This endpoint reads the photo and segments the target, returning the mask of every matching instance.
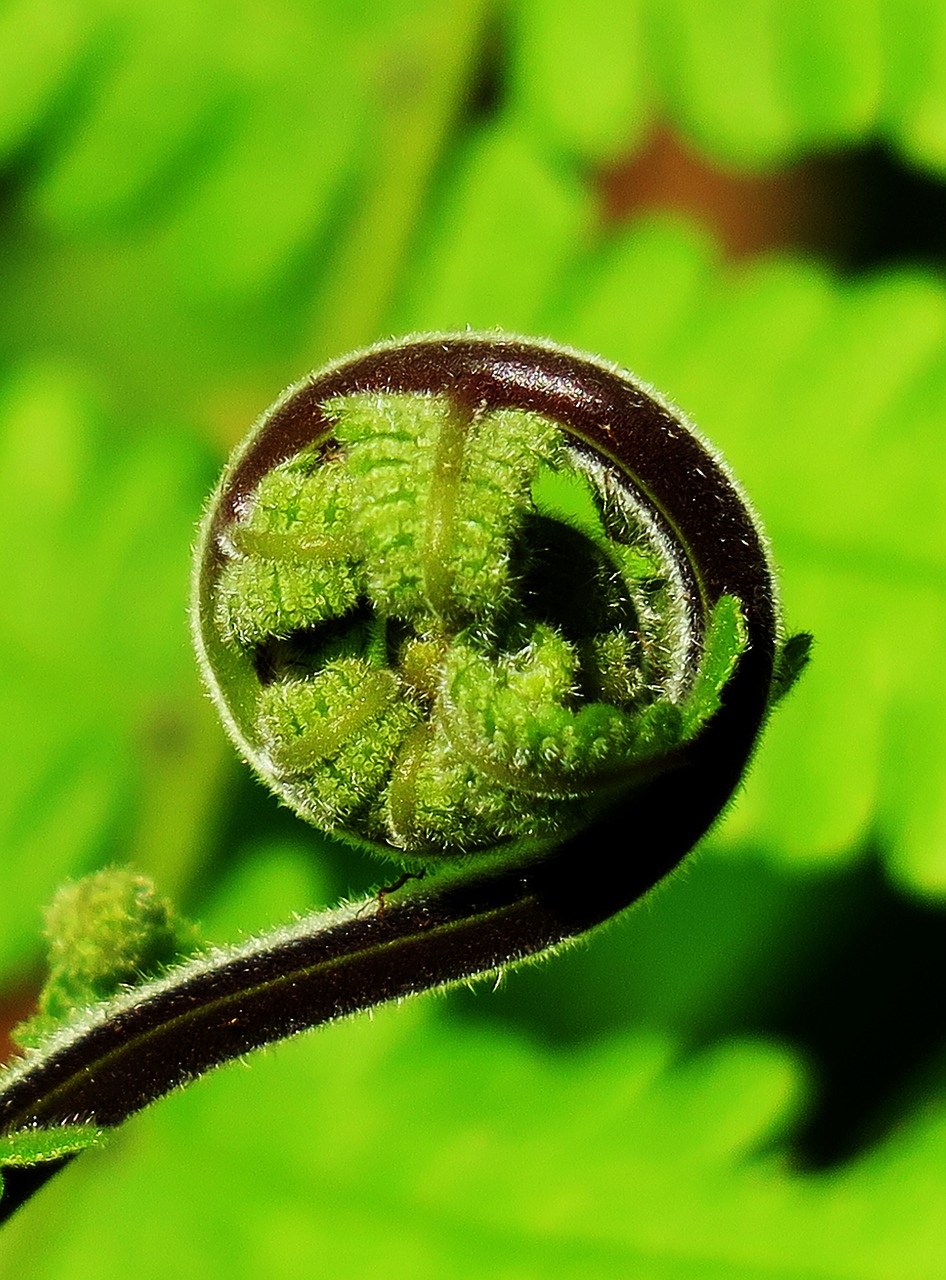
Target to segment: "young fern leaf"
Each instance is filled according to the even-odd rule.
[[[318,424],[305,446],[264,473],[216,537],[223,561],[211,587],[211,610],[198,632],[212,691],[230,707],[231,684],[240,688],[236,741],[264,778],[303,816],[325,829],[372,844],[387,854],[424,861],[509,846],[540,848],[583,826],[654,757],[684,745],[711,716],[747,639],[741,605],[733,595],[715,601],[705,638],[687,595],[691,588],[654,517],[627,490],[608,484],[578,440],[547,412],[458,396],[451,388],[395,389],[383,386],[328,396],[316,406]],[[695,675],[678,669],[687,652],[696,665]]]
[[[61,886],[45,912],[45,932],[49,946],[48,974],[40,994],[38,1013],[14,1028],[13,1037],[24,1048],[37,1046],[84,1010],[148,978],[158,976],[195,949],[198,939],[196,926],[181,918],[167,899],[158,894],[152,881],[128,867],[112,866]]]
[[[194,581],[194,634],[204,676],[237,748],[282,799],[318,826],[434,874],[407,876],[366,903],[308,918],[226,951],[203,955],[90,1009],[0,1078],[0,1133],[81,1118],[108,1127],[203,1071],[260,1045],[357,1010],[492,971],[559,946],[631,904],[677,864],[720,813],[740,778],[773,701],[801,667],[806,642],[784,642],[771,567],[755,518],[723,466],[675,410],[623,372],[570,350],[503,336],[439,335],[376,347],[327,368],[288,392],[261,421],[228,468],[203,522]],[[0,1208],[9,1214],[57,1165],[29,1169]]]
[[[61,1124],[48,1128],[32,1127],[0,1135],[0,1203],[4,1193],[4,1170],[28,1168],[50,1162],[59,1162],[91,1147],[102,1145],[106,1137],[106,1131],[98,1126],[90,1124]]]

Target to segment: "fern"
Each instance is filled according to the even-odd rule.
[[[276,388],[321,357],[401,331],[502,325],[605,352],[672,392],[724,451],[767,518],[793,616],[819,636],[813,668],[773,724],[747,784],[698,865],[591,947],[509,981],[507,992],[340,1026],[170,1100],[53,1184],[0,1238],[0,1261],[12,1276],[280,1276],[330,1264],[333,1274],[602,1276],[916,1280],[942,1273],[942,1068],[901,1037],[882,991],[871,1008],[877,1035],[915,1089],[884,1098],[899,1127],[843,1167],[815,1175],[793,1171],[793,1110],[807,1093],[791,1057],[758,1041],[678,1053],[740,1025],[772,1027],[805,981],[816,985],[861,928],[896,948],[917,898],[932,929],[946,889],[943,512],[946,299],[940,272],[915,265],[850,279],[813,260],[783,254],[732,266],[701,227],[660,215],[602,232],[594,176],[644,152],[655,126],[669,127],[711,164],[752,174],[848,145],[882,146],[937,180],[946,168],[946,18],[939,0],[864,0],[860,3],[510,0],[509,4],[309,4],[143,6],[126,0],[11,0],[0,15],[0,156],[3,162],[0,431],[2,724],[0,972],[5,993],[21,988],[37,945],[38,909],[61,879],[128,857],[199,905],[219,943],[370,883],[375,873],[323,842],[315,859],[246,785],[222,785],[221,748],[186,661],[181,568],[211,466]],[[937,1042],[934,961],[899,985],[895,1002],[925,1050]],[[594,540],[601,532],[579,483],[564,497],[538,475],[532,499]],[[291,558],[249,559],[261,593],[292,595]],[[628,656],[601,640],[609,702],[633,697]],[[541,1039],[584,1041],[570,1056],[528,1046],[513,1032],[518,1020]],[[288,535],[258,512],[244,530],[247,548]],[[403,663],[421,688],[433,655],[417,648]],[[331,611],[356,587],[345,570],[321,606]],[[254,638],[224,599],[220,612],[233,637]],[[852,1094],[876,1069],[869,1055],[847,1083]],[[457,1027],[472,1012],[506,1031]],[[630,548],[621,572],[653,573]],[[377,635],[359,639],[369,666]]]

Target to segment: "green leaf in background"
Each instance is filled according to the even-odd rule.
[[[35,191],[36,211],[46,224],[70,235],[88,234],[95,227],[167,222],[175,257],[191,282],[214,291],[257,287],[326,216],[329,203],[360,156],[359,123],[366,109],[365,78],[354,74],[355,47],[361,34],[358,24],[334,18],[329,7],[278,3],[266,6],[177,3],[158,8],[119,3],[112,14],[86,9],[96,27],[97,74],[75,90],[68,119],[40,175]]]
[[[0,21],[0,56],[3,60],[0,80],[0,154],[5,159],[29,142],[52,113],[71,77],[74,68],[84,60],[100,19],[98,6],[78,0],[14,0],[5,6]]]
[[[946,14],[937,0],[783,0],[621,0],[596,11],[561,0],[520,0],[512,6],[511,90],[514,108],[538,138],[580,158],[598,161],[643,146],[645,121],[668,117],[689,141],[714,160],[743,167],[768,166],[794,159],[803,148],[827,148],[887,135],[908,158],[942,174],[946,164]]]
[[[524,135],[502,127],[492,127],[475,136],[461,152],[435,206],[414,276],[393,308],[395,327],[404,331],[500,327],[510,332],[535,332],[539,313],[561,273],[590,239],[592,215],[591,200],[570,175],[559,172]]]
[[[102,230],[150,234],[178,284],[202,297],[241,297],[273,285],[334,221],[338,210],[360,202],[358,187],[385,134],[383,115],[401,98],[425,100],[438,71],[435,41],[417,47],[424,25],[439,29],[425,0],[393,7],[381,0],[358,9],[280,0],[266,5],[175,2],[156,8],[128,3],[78,8],[75,23],[87,29],[71,48],[54,47],[41,29],[45,3],[35,0],[9,17],[9,57],[34,59],[39,72],[48,64],[46,96],[23,102],[15,74],[7,80],[8,115],[21,121],[56,110],[56,91],[72,77],[67,117],[37,171],[33,209],[43,227],[80,240]],[[451,43],[457,40],[477,6],[466,5],[451,26]],[[95,51],[95,69],[89,77],[83,64],[88,43]],[[404,48],[419,56],[417,67],[404,67]],[[21,140],[11,131],[10,148]]]
[[[225,868],[216,868],[215,893],[202,912],[200,924],[202,937],[208,944],[224,946],[248,938],[330,902],[333,896],[322,852],[309,832],[293,819],[293,837],[255,839],[244,843]]]
[[[601,161],[641,146],[655,110],[644,43],[646,32],[645,5],[638,0],[592,0],[581,6],[562,0],[521,0],[510,6],[511,53],[509,75],[512,110],[521,120],[522,131],[584,158]]]
[[[212,0],[148,7],[131,0],[67,0],[60,11],[43,0],[20,0],[0,21],[0,159],[17,172],[16,197],[3,216],[5,286],[0,296],[0,356],[29,360],[35,350],[65,350],[100,373],[126,405],[134,401],[147,413],[194,419],[229,448],[270,398],[315,360],[334,357],[374,335],[407,261],[418,213],[472,73],[487,8],[480,0],[417,0],[338,6],[299,0],[221,5]]]
[[[186,630],[186,579],[182,572],[207,470],[206,452],[183,432],[169,427],[135,434],[107,423],[82,380],[62,365],[36,363],[6,377],[0,390],[0,501],[7,515],[0,551],[0,645],[6,677],[0,687],[3,789],[0,793],[0,968],[31,954],[39,938],[39,909],[62,879],[116,854],[165,864],[164,882],[180,883],[186,858],[199,840],[202,811],[210,798],[218,752],[193,674]],[[139,848],[112,847],[119,827],[130,822],[142,841]],[[166,843],[143,828],[146,815],[159,824]],[[188,781],[176,768],[181,757],[196,774]]]
[[[172,1240],[175,1274],[184,1280],[292,1276],[323,1267],[340,1277],[398,1276],[647,1277],[656,1280],[938,1280],[946,1241],[941,1205],[946,1183],[941,1153],[946,1113],[934,1109],[869,1155],[827,1176],[791,1173],[778,1153],[802,1092],[797,1067],[783,1052],[753,1041],[733,1042],[682,1062],[662,1036],[626,1035],[573,1055],[546,1055],[513,1039],[433,1025],[425,1002],[337,1026],[253,1060],[251,1069],[229,1068],[133,1123],[101,1156],[65,1173],[11,1223],[0,1242],[4,1274],[29,1274],[32,1280],[116,1280],[133,1269],[145,1280],[163,1280]]]

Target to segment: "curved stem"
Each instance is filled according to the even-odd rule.
[[[769,705],[778,623],[771,572],[755,523],[728,477],[710,453],[667,409],[601,365],[585,364],[579,381],[567,353],[520,343],[463,337],[409,343],[392,374],[390,353],[379,374],[377,352],[326,373],[278,409],[255,451],[238,462],[220,497],[218,534],[264,468],[297,448],[301,430],[319,420],[318,405],[330,395],[383,378],[388,387],[447,386],[460,404],[501,403],[548,413],[618,463],[672,535],[700,631],[708,611],[723,593],[736,596],[744,610],[749,640],[722,695],[721,708],[693,741],[666,761],[663,771],[631,788],[592,824],[550,852],[472,860],[392,894],[275,931],[241,947],[190,961],[164,978],[125,993],[10,1071],[0,1085],[0,1131],[81,1119],[111,1127],[181,1084],[249,1050],[359,1010],[502,968],[565,943],[635,902],[683,858],[724,807],[747,762]],[[8,1170],[0,1214],[3,1221],[65,1162]]]
[[[314,917],[292,928],[279,930],[239,950],[196,961],[112,1004],[105,1015],[44,1056],[26,1060],[0,1091],[0,1129],[84,1118],[109,1127],[209,1069],[254,1048],[362,1009],[497,969],[566,942],[634,902],[681,859],[715,817],[743,768],[765,703],[757,673],[748,665],[736,678],[742,686],[678,768],[660,777],[553,853],[526,866],[447,875],[412,889],[398,902],[371,900],[340,915]],[[51,1164],[7,1171],[0,1222],[61,1166]],[[633,831],[638,848],[627,848],[617,832]]]

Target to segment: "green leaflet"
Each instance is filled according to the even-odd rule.
[[[522,521],[534,476],[540,463],[553,463],[561,455],[562,437],[552,423],[538,416],[510,411],[472,413],[436,396],[352,396],[326,404],[327,414],[337,419],[336,436],[349,450],[349,470],[352,480],[352,529],[367,571],[367,591],[375,608],[404,620],[433,613],[445,619],[482,620],[498,613],[511,592],[511,537]]]
[[[327,831],[346,820],[370,838],[383,838],[382,797],[406,735],[421,719],[420,707],[405,697],[399,681],[390,670],[374,670],[360,658],[343,658],[326,664],[312,680],[274,683],[262,692],[259,705],[260,729],[278,775],[301,789],[307,813],[317,826]]]
[[[92,1124],[66,1124],[48,1128],[30,1128],[0,1135],[0,1200],[3,1194],[3,1180],[2,1171],[4,1167],[21,1167],[59,1159],[102,1144],[106,1137],[106,1130]]]
[[[744,617],[738,601],[729,596],[723,596],[714,609],[704,642],[703,657],[695,680],[686,701],[683,716],[683,736],[689,737],[705,724],[719,708],[721,694],[732,674],[739,656],[745,647],[747,637]]]
[[[95,1125],[83,1124],[72,1124],[46,1128],[30,1128],[0,1135],[0,1168],[22,1166],[57,1159],[92,1146],[100,1145],[105,1136],[105,1130]]]
[[[285,636],[308,625],[347,613],[358,600],[360,582],[352,564],[351,477],[339,467],[319,467],[318,460],[304,455],[270,473],[259,486],[250,515],[233,528],[232,537],[237,554],[223,575],[217,597],[217,624],[225,641],[250,646],[272,635]],[[316,576],[311,569],[316,562],[320,569]]]
[[[813,642],[813,637],[807,633],[799,633],[786,639],[777,656],[773,682],[772,699],[773,703],[780,701],[795,684],[810,661]]]

